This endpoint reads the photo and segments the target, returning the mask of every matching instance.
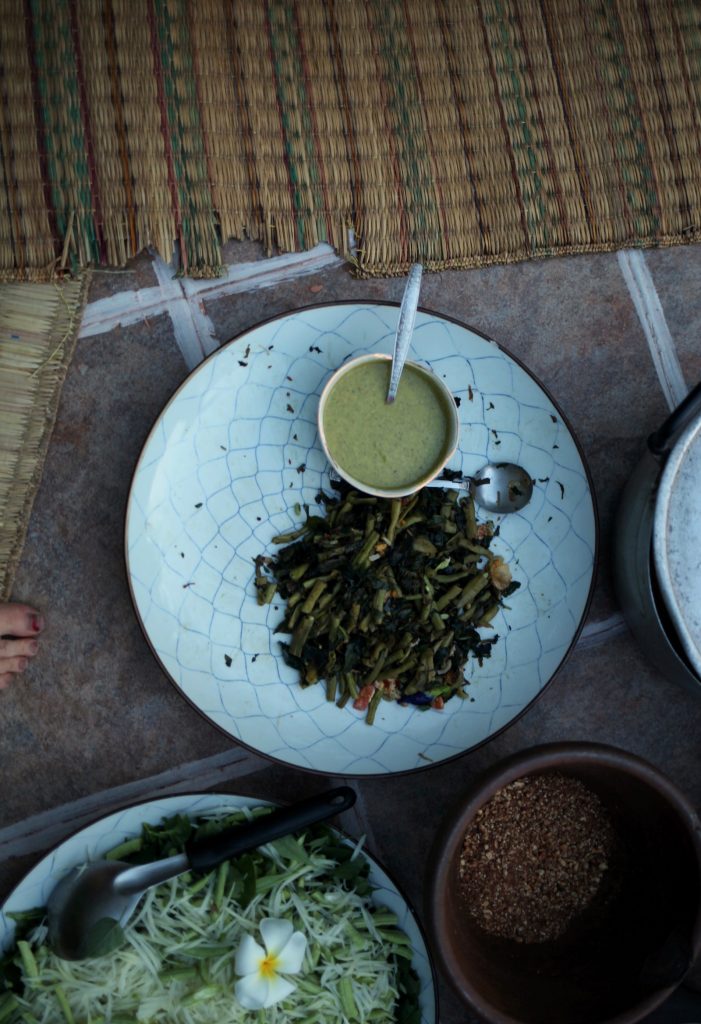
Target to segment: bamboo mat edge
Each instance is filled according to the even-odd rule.
[[[701,230],[690,233],[669,235],[626,242],[593,243],[579,246],[562,246],[484,257],[477,256],[442,260],[425,260],[422,264],[427,272],[482,269],[493,266],[507,266],[519,263],[562,257],[599,254],[635,250],[651,250],[701,244]],[[347,262],[353,275],[359,279],[368,279],[405,276],[412,265],[412,260],[391,262],[383,264],[368,263],[362,257],[339,251],[337,247],[334,252]],[[15,283],[58,283],[65,278],[52,267],[45,269],[0,269],[0,285]],[[215,279],[226,274],[226,264],[222,263],[219,267],[185,273],[181,269],[177,275],[196,279],[200,278]],[[174,260],[173,252],[160,251],[155,245],[148,245],[112,269],[125,269],[132,259],[146,252],[154,252],[167,264]],[[261,240],[256,236],[247,236],[232,236],[228,241],[240,242]],[[288,251],[271,247],[263,258],[273,258]],[[81,275],[89,274],[96,265],[90,264],[81,269]],[[298,249],[289,251],[299,252],[311,251]]]
[[[60,284],[53,282],[57,295],[50,328],[39,341],[33,339],[32,352],[20,367],[8,356],[5,330],[0,338],[0,381],[17,402],[29,403],[29,413],[16,416],[2,416],[12,436],[0,435],[0,456],[9,470],[9,478],[0,479],[0,601],[7,601],[11,595],[20,559],[24,546],[34,503],[42,478],[47,451],[56,420],[63,386],[76,345],[90,278],[89,273],[83,273],[79,278]],[[6,285],[0,288],[0,312],[7,297]],[[12,334],[20,343],[28,339],[19,331]],[[35,288],[30,284],[18,287]]]

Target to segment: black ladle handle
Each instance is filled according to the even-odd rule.
[[[699,382],[686,396],[678,406],[658,429],[648,437],[648,447],[652,454],[660,456],[665,454],[670,447],[672,442],[676,437],[701,410],[701,382]]]
[[[230,858],[334,816],[352,807],[356,799],[356,793],[352,788],[345,786],[335,788],[288,806],[275,809],[270,813],[227,829],[217,835],[193,841],[185,847],[191,869],[200,872],[208,871]]]

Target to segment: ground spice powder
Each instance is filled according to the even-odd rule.
[[[523,943],[538,943],[553,940],[562,935],[577,916],[590,906],[601,886],[613,852],[615,833],[607,813],[597,796],[577,779],[557,774],[525,777],[503,788],[478,812],[464,837],[459,866],[460,889],[469,914],[486,932]]]

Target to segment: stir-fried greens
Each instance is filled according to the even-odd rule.
[[[477,629],[489,625],[506,597],[521,584],[512,580],[508,565],[489,549],[495,532],[492,522],[477,523],[472,498],[442,489],[425,489],[406,499],[384,500],[346,489],[339,497],[319,496],[326,506],[326,516],[309,515],[300,528],[272,539],[283,546],[274,557],[257,556],[255,582],[259,604],[270,603],[278,592],[286,601],[285,615],[276,632],[291,634],[291,642],[280,644],[285,661],[299,671],[303,687],[324,679],[328,698],[343,707],[350,699],[357,710],[367,710],[367,722],[371,724],[382,699],[440,709],[451,697],[465,697],[464,669],[470,654],[479,661],[489,656],[498,636],[483,638]]]
[[[0,964],[0,1021],[4,1024],[243,1024],[374,1022],[389,1024],[419,1024],[418,981],[410,966],[411,945],[392,912],[373,903],[368,862],[357,846],[346,845],[328,827],[316,826],[301,837],[288,836],[226,863],[205,876],[185,875],[149,890],[127,930],[125,947],[101,959],[73,962],[58,959],[46,946],[42,911],[19,916],[15,946]],[[235,999],[235,955],[245,933],[257,936],[260,923],[265,918],[287,919],[308,938],[301,972],[295,976],[295,990],[277,1005],[258,1011],[245,1010]],[[180,815],[154,827],[145,825],[141,839],[128,841],[109,856],[141,862],[178,852],[192,835],[215,831],[265,810],[256,809],[194,824]]]

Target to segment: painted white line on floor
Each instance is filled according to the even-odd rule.
[[[183,285],[183,279],[176,277],[173,265],[166,264],[157,254],[151,263],[166,303],[166,311],[171,318],[175,338],[189,370],[194,369],[202,360],[219,346],[213,323],[196,301],[190,302],[187,297]]]
[[[0,830],[0,861],[49,849],[74,831],[116,809],[142,801],[191,792],[199,793],[263,769],[270,763],[253,754],[238,748],[207,758],[184,764],[153,776],[103,791],[30,817]]]
[[[601,621],[590,622],[585,625],[575,648],[577,649],[601,645],[614,637],[626,632],[628,627],[622,614],[616,613]]]
[[[661,303],[643,253],[638,250],[624,250],[617,253],[618,262],[646,337],[654,365],[669,409],[676,408],[688,392],[672,336],[667,325]]]
[[[310,250],[252,262],[230,265],[224,277],[215,279],[177,278],[174,267],[155,255],[152,264],[159,286],[121,292],[88,304],[84,312],[79,337],[84,338],[108,332],[119,326],[129,326],[159,315],[168,314],[173,324],[174,336],[189,370],[193,369],[208,355],[217,349],[225,339],[218,338],[212,321],[206,312],[205,300],[271,287],[282,282],[295,279],[344,262],[329,245],[322,243]]]
[[[182,278],[182,284],[186,295],[191,296],[198,295],[208,299],[243,291],[250,291],[273,286],[281,282],[308,275],[329,267],[342,265],[345,261],[334,253],[333,248],[325,243],[320,243],[312,249],[299,253],[292,253],[244,264],[234,264],[227,267],[225,276],[214,279],[200,279]]]
[[[193,298],[186,301],[191,319],[198,337],[199,343],[205,357],[220,347],[222,342],[217,336],[216,329],[213,322],[206,312],[204,301]]]
[[[153,287],[136,291],[126,291],[89,303],[84,310],[79,337],[89,337],[110,331],[121,325],[126,326],[146,320],[151,316],[157,316],[166,311],[169,299],[165,298],[160,287]]]

